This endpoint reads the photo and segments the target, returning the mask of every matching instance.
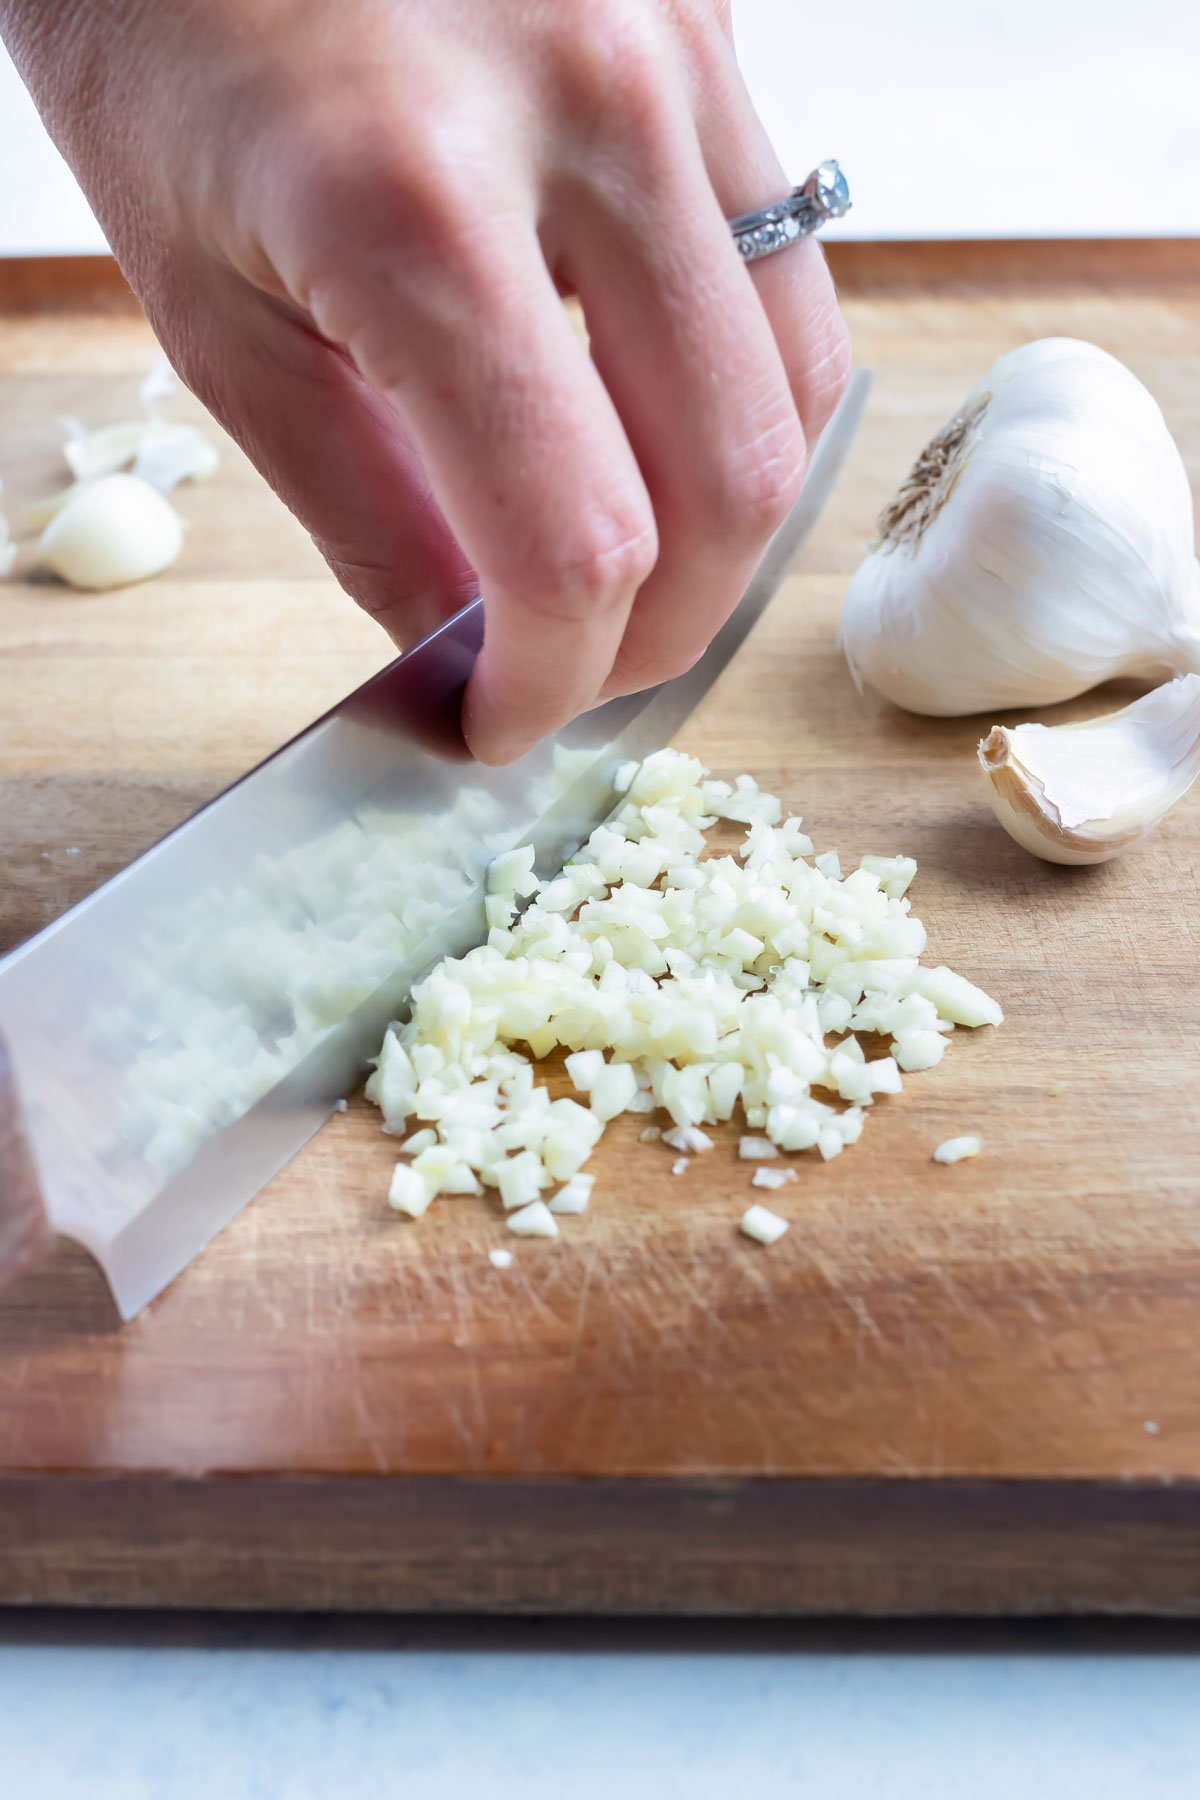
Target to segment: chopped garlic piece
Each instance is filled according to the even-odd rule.
[[[920,969],[915,990],[932,1001],[941,1017],[955,1024],[971,1027],[986,1025],[998,1025],[1003,1022],[1003,1013],[998,1004],[979,988],[960,975],[943,966],[930,969]]]
[[[778,1155],[778,1148],[770,1139],[756,1136],[742,1136],[739,1142],[738,1155],[743,1160],[764,1160],[774,1158]]]
[[[685,1155],[676,1159],[673,1163],[671,1169],[672,1176],[681,1176],[686,1172],[689,1166],[689,1160]]]
[[[533,872],[535,853],[531,846],[515,848],[495,858],[488,870],[488,891],[490,895],[511,895],[526,896],[534,893],[538,884]]]
[[[754,1188],[778,1189],[798,1179],[793,1167],[779,1170],[761,1167],[755,1170],[751,1183]]]
[[[434,1197],[434,1191],[430,1184],[407,1163],[398,1163],[393,1172],[388,1194],[388,1202],[392,1208],[413,1218],[419,1218],[427,1211]]]
[[[607,1122],[628,1108],[639,1092],[634,1071],[630,1063],[606,1064],[592,1083],[589,1097],[592,1111],[599,1120]]]
[[[933,1151],[933,1160],[941,1164],[952,1164],[978,1155],[983,1147],[983,1141],[981,1137],[973,1135],[964,1135],[944,1141]]]
[[[697,1128],[689,1125],[675,1127],[662,1132],[662,1140],[668,1147],[689,1153],[701,1153],[711,1150],[713,1146],[711,1138]]]
[[[899,1069],[907,1073],[928,1069],[939,1063],[945,1053],[948,1041],[945,1035],[934,1029],[915,1029],[898,1032],[894,1040],[895,1062]]]
[[[639,1132],[639,1141],[648,1143],[662,1139],[662,1128],[656,1125],[648,1125]]]
[[[489,1262],[495,1269],[508,1269],[512,1264],[514,1259],[512,1250],[500,1248],[493,1248],[488,1255]]]
[[[481,1184],[472,1170],[448,1145],[436,1142],[419,1153],[411,1166],[414,1172],[428,1184],[432,1194],[478,1194],[482,1192]]]
[[[431,1128],[424,1128],[414,1133],[403,1141],[400,1146],[402,1152],[413,1156],[417,1156],[427,1149],[437,1144],[438,1140],[438,1133]]]
[[[574,1053],[565,1059],[565,1069],[575,1088],[588,1093],[605,1068],[605,1062],[602,1052],[598,1050],[588,1050]]]
[[[548,1206],[539,1199],[510,1214],[507,1219],[508,1228],[518,1235],[551,1238],[559,1236],[559,1227]]]
[[[788,1229],[788,1222],[764,1206],[756,1203],[747,1208],[740,1219],[740,1228],[743,1234],[764,1245],[771,1245],[778,1241]]]
[[[548,1204],[552,1212],[560,1215],[580,1214],[587,1210],[594,1181],[594,1176],[582,1173],[575,1176],[555,1194]]]
[[[904,896],[917,872],[917,864],[913,858],[905,856],[889,856],[867,855],[861,859],[860,868],[877,878],[882,891],[891,898],[899,900]]]
[[[496,1179],[505,1210],[521,1208],[535,1201],[541,1189],[546,1183],[546,1171],[541,1161],[532,1149],[525,1149],[515,1156],[499,1162],[496,1171]]]

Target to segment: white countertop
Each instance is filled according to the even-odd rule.
[[[828,154],[841,158],[856,194],[854,212],[837,230],[846,237],[1200,235],[1200,111],[1195,92],[1200,63],[1200,5],[1190,0],[956,0],[850,0],[840,7],[815,0],[734,0],[737,35],[750,87],[787,168],[799,178]],[[0,49],[0,254],[101,249],[104,241],[65,165],[46,139],[31,103]]]
[[[614,1623],[85,1618],[0,1613],[0,1793],[46,1800],[349,1800],[357,1794],[419,1800],[867,1800],[1194,1800],[1200,1779],[1200,1628],[1108,1623],[980,1627]]]

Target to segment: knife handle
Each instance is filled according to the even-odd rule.
[[[20,1102],[5,1039],[0,1034],[0,1289],[49,1251],[53,1237],[22,1122]]]

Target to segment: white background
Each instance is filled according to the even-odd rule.
[[[768,1800],[961,1800],[1191,1800],[1200,1790],[1200,1657],[1196,1632],[1115,1625],[957,1628],[375,1624],[46,1618],[0,1614],[0,1792],[64,1800],[315,1800],[361,1792],[412,1799],[733,1800],[746,1793]],[[865,237],[1200,232],[1200,0],[740,0],[739,37],[750,84],[788,168],[799,176],[824,155],[838,154],[853,179],[857,207],[841,231]],[[0,52],[0,253],[102,249],[99,231]]]
[[[867,237],[1200,234],[1200,0],[735,0],[737,34],[750,87],[787,167],[797,180],[826,155],[839,156],[851,177],[857,202],[839,234]],[[28,98],[0,51],[0,252],[100,249],[104,242],[66,168],[48,143]]]

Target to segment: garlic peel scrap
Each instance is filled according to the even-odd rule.
[[[170,422],[154,417],[139,420],[119,421],[90,431],[72,419],[63,421],[69,433],[63,453],[76,482],[85,482],[131,467],[134,474],[165,493],[186,479],[207,479],[220,463],[216,447],[197,426],[187,422]]]
[[[1194,550],[1192,497],[1186,471],[1157,404],[1131,371],[1097,346],[1067,338],[1033,342],[999,359],[918,461],[880,525],[881,537],[850,581],[838,633],[854,678],[908,710],[942,716],[1058,702],[1121,674],[1153,680],[1200,669],[1200,583]]]
[[[1044,860],[1081,866],[1109,860],[1148,835],[1200,774],[1200,674],[1187,674],[1161,686],[1120,711],[1080,723],[1050,727],[1034,723],[994,728],[979,746],[979,759],[995,814],[1014,840]]]

